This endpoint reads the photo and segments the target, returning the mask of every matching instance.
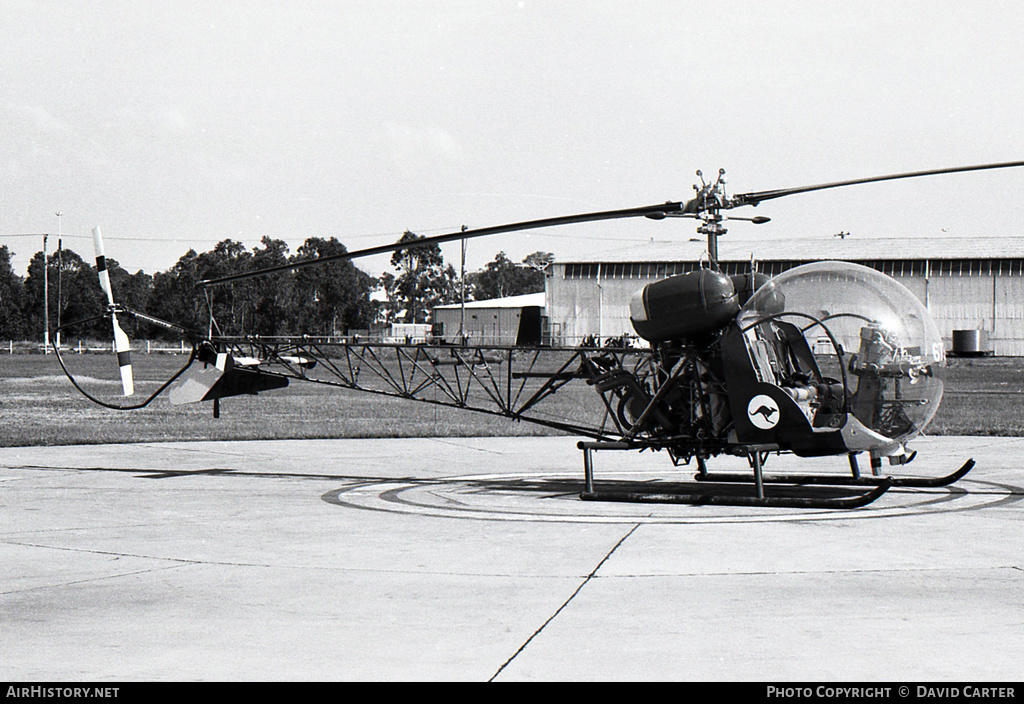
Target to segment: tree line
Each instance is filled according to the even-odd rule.
[[[428,322],[432,307],[458,302],[465,288],[466,300],[483,300],[544,291],[544,268],[553,260],[550,253],[537,252],[515,264],[502,251],[481,270],[466,274],[464,283],[452,265],[445,263],[438,244],[416,244],[422,237],[407,231],[398,242],[409,245],[394,252],[391,261],[393,271],[374,278],[344,259],[201,289],[200,281],[348,253],[344,245],[335,238],[310,237],[292,254],[284,241],[266,237],[250,251],[241,243],[227,238],[202,254],[190,249],[171,269],[151,275],[141,271],[131,274],[108,256],[106,263],[117,304],[207,335],[332,335],[393,322]],[[15,274],[7,245],[0,245],[0,339],[42,341],[46,322],[43,302],[46,289],[50,329],[87,320],[66,329],[62,337],[110,340],[113,330],[104,315],[108,300],[100,287],[97,269],[72,250],[63,248],[46,256],[41,250],[32,257],[25,278]],[[174,333],[127,316],[118,316],[122,326],[132,339],[178,339]]]

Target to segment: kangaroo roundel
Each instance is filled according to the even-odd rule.
[[[747,411],[748,417],[752,424],[759,429],[766,430],[773,428],[778,424],[779,418],[779,408],[775,400],[767,395],[761,394],[753,397],[748,404]]]

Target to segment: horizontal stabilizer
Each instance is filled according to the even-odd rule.
[[[179,405],[240,395],[256,395],[258,392],[287,387],[288,378],[238,366],[230,355],[217,355],[216,363],[203,363],[195,364],[188,370],[169,388],[169,399],[172,404]]]

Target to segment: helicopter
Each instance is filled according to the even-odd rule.
[[[826,261],[800,265],[770,278],[752,268],[747,273],[727,275],[719,269],[717,243],[727,219],[762,224],[769,218],[728,215],[733,209],[796,194],[881,181],[1024,166],[1024,160],[900,173],[797,187],[728,195],[724,168],[713,181],[700,180],[691,199],[626,209],[591,212],[446,233],[418,239],[416,246],[564,225],[624,218],[693,218],[707,239],[707,256],[697,269],[646,284],[630,301],[630,321],[643,346],[590,339],[574,347],[531,342],[512,345],[470,345],[463,341],[386,342],[345,338],[227,337],[205,334],[123,307],[114,301],[99,227],[93,230],[100,281],[106,296],[124,395],[134,395],[128,339],[117,321],[124,314],[179,334],[193,344],[187,363],[143,401],[128,405],[111,404],[89,393],[74,378],[55,347],[57,359],[73,385],[94,403],[123,410],[142,408],[166,391],[172,405],[212,401],[214,418],[220,415],[220,399],[281,389],[296,380],[458,408],[546,426],[581,438],[584,472],[583,500],[834,509],[859,508],[876,500],[892,487],[925,488],[949,485],[971,472],[973,459],[945,477],[920,477],[881,472],[883,458],[897,471],[917,457],[907,446],[926,429],[941,401],[946,360],[943,340],[926,307],[904,285],[874,269],[848,262]],[[599,489],[594,479],[594,454],[605,451],[664,451],[675,466],[697,464],[692,489],[668,492]],[[406,241],[203,280],[198,287],[206,290],[250,278],[409,248]],[[847,456],[850,474],[764,474],[769,455],[786,453],[805,458]],[[746,458],[751,473],[712,473],[707,462],[722,455]],[[853,495],[825,496],[809,490],[817,485],[865,488]],[[555,397],[568,395],[572,404],[549,411]],[[870,473],[862,472],[857,458],[864,453],[870,460]],[[747,486],[737,491],[705,491],[705,487]]]

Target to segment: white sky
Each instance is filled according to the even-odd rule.
[[[422,234],[690,198],[697,168],[710,175],[726,167],[731,192],[754,191],[905,171],[1024,159],[1024,2],[908,0],[819,2],[632,0],[449,0],[281,1],[4,0],[0,5],[0,242],[12,249],[19,274],[43,243],[25,233],[58,232],[58,209],[65,245],[91,261],[90,228],[102,226],[109,255],[129,270],[167,270],[190,248],[203,252],[228,237],[254,248],[265,234],[288,242],[293,252],[309,236],[338,237],[350,250],[395,241],[406,228]],[[785,198],[743,213],[772,216],[768,225],[732,224],[728,238],[830,237],[842,229],[857,237],[1019,236],[1024,233],[1024,168],[860,186]],[[468,268],[476,270],[502,249],[515,261],[538,249],[563,257],[638,240],[696,237],[693,220],[637,221],[582,225],[470,241]],[[374,275],[387,266],[387,256],[360,264]],[[459,244],[445,245],[445,259],[459,268]]]

